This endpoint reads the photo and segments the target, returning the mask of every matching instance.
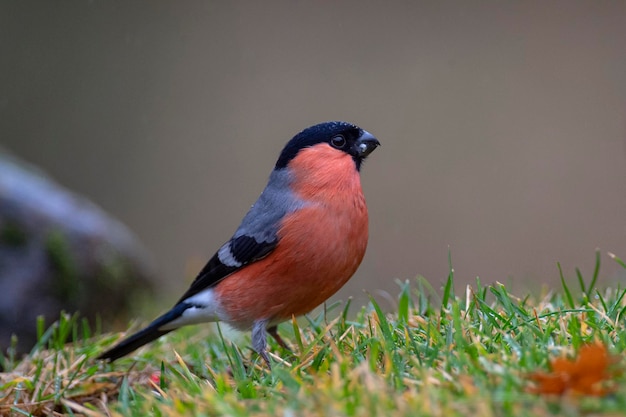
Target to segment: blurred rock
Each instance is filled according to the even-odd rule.
[[[73,194],[36,169],[18,160],[0,149],[0,347],[3,351],[9,346],[12,334],[18,335],[18,352],[28,351],[36,341],[36,317],[43,315],[48,325],[57,319],[61,311],[72,312],[78,311],[92,322],[99,314],[103,319],[122,318],[140,300],[150,293],[153,287],[148,278],[152,276],[147,253],[128,229],[85,198]]]

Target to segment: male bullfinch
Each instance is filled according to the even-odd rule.
[[[380,143],[374,136],[354,125],[339,121],[318,124],[300,132],[287,143],[280,155],[265,189],[246,215],[230,240],[220,247],[172,309],[156,319],[148,326],[98,357],[112,361],[169,332],[182,326],[204,322],[222,321],[238,329],[252,331],[252,346],[270,367],[266,349],[266,331],[282,346],[287,347],[276,331],[278,323],[309,312],[339,290],[355,272],[365,253],[368,237],[368,213],[361,185],[359,172],[364,160]]]

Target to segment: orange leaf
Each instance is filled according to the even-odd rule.
[[[568,394],[600,396],[613,392],[615,387],[611,384],[614,377],[618,374],[617,370],[611,368],[618,358],[610,355],[604,345],[600,343],[586,345],[581,347],[576,358],[572,359],[562,357],[551,360],[550,365],[552,371],[548,373],[539,371],[530,374],[529,378],[535,385],[527,390],[531,392],[547,395],[561,395]]]

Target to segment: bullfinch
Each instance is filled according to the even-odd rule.
[[[381,144],[373,135],[350,123],[334,121],[319,124],[305,129],[290,140],[280,154],[266,187],[246,215],[230,240],[218,249],[173,308],[156,319],[145,328],[122,341],[116,346],[100,355],[98,359],[113,361],[181,326],[206,322],[222,321],[240,330],[251,330],[252,347],[270,367],[266,333],[274,337],[279,345],[288,348],[277,332],[278,323],[309,312],[339,290],[356,271],[364,256],[368,239],[368,213],[360,181],[360,169],[365,158]]]

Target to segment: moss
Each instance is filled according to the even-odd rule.
[[[81,284],[78,278],[78,270],[68,241],[65,235],[61,231],[56,230],[49,232],[46,238],[45,245],[46,251],[53,275],[54,279],[52,288],[56,296],[65,301],[72,302],[76,302],[81,292]]]
[[[125,258],[114,248],[106,244],[102,244],[98,249],[98,272],[95,277],[96,281],[102,288],[113,289],[118,289],[124,286],[128,283],[128,278],[132,271],[129,261]]]
[[[2,245],[7,246],[13,248],[19,248],[25,246],[28,242],[28,234],[20,224],[16,221],[12,220],[8,220],[3,223],[0,227],[0,241]]]

